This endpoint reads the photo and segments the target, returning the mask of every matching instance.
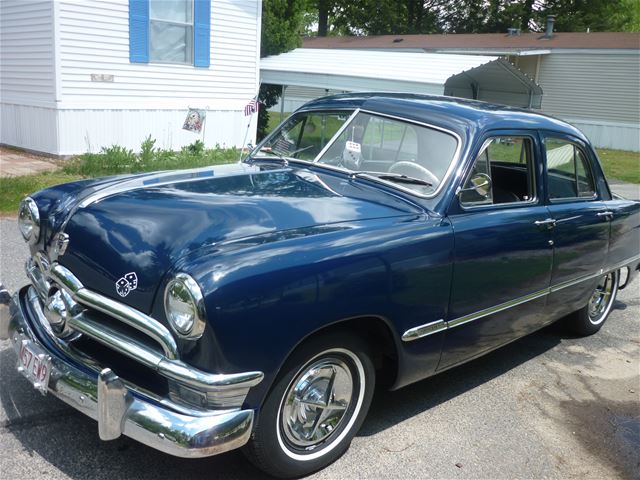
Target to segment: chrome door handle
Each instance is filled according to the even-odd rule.
[[[546,218],[548,219],[535,221],[534,223],[536,226],[545,227],[548,229],[551,229],[555,227],[557,222],[556,219],[550,218]]]
[[[615,214],[611,211],[606,211],[602,212],[598,212],[596,215],[599,217],[613,217],[614,215]]]

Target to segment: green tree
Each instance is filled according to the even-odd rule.
[[[425,33],[502,33],[511,27],[519,28],[523,31],[544,31],[547,15],[556,14],[556,31],[613,31],[640,31],[640,0],[357,0],[310,0],[307,24],[318,24],[318,35],[369,35]]]
[[[309,10],[309,0],[266,0],[263,2],[262,21],[261,57],[280,54],[301,46],[302,40],[301,36],[303,32],[305,12]],[[261,85],[259,96],[260,106],[258,118],[257,137],[259,141],[266,135],[269,121],[269,114],[268,109],[276,104],[280,95],[281,87],[273,85]]]
[[[311,3],[309,19],[316,22],[318,27],[318,36],[333,35],[368,35],[391,34],[427,33],[439,31],[436,24],[438,19],[438,9],[446,0],[361,0],[357,1],[343,0],[317,0]],[[324,23],[326,18],[326,27]]]
[[[623,0],[623,10],[620,14],[626,17],[626,21],[623,25],[622,28],[623,31],[635,32],[640,32],[640,0]]]
[[[540,30],[544,29],[544,19],[547,14],[556,14],[555,31],[577,32],[589,30],[594,32],[601,31],[620,31],[628,29],[635,13],[636,20],[637,20],[639,4],[637,0],[633,1],[625,0],[546,0],[538,13],[537,23]]]

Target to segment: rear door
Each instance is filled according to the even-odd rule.
[[[534,330],[543,322],[544,307],[550,280],[553,250],[551,245],[552,233],[547,222],[549,215],[543,195],[539,137],[533,131],[500,131],[487,136],[463,184],[464,188],[458,195],[448,214],[453,226],[455,239],[455,256],[447,331],[439,369],[446,368],[488,351]],[[472,178],[490,178],[491,188],[488,196],[484,197],[469,189],[473,185]]]
[[[611,216],[603,199],[596,181],[595,170],[595,158],[592,158],[591,152],[580,140],[559,134],[548,132],[544,135],[543,147],[546,163],[546,184],[548,207],[553,221],[553,268],[551,282],[551,290],[547,303],[547,315],[550,320],[579,309],[585,305],[598,280],[608,253]]]

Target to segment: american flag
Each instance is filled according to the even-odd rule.
[[[244,115],[247,116],[251,115],[257,112],[258,110],[259,103],[256,97],[252,98],[254,99],[251,99],[244,109]]]

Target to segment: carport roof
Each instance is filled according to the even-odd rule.
[[[266,84],[287,85],[359,92],[366,91],[390,91],[417,93],[444,94],[449,82],[454,82],[453,86],[456,92],[464,88],[470,91],[510,92],[510,99],[501,103],[522,106],[539,106],[542,90],[533,80],[504,59],[494,56],[351,50],[310,49],[301,48],[279,55],[261,59],[261,81]]]

